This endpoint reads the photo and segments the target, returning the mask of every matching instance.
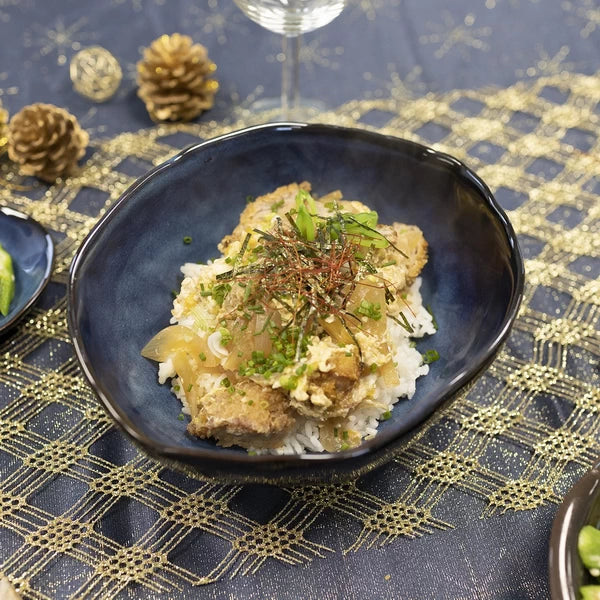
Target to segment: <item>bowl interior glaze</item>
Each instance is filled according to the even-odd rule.
[[[229,461],[252,468],[305,467],[327,462],[332,465],[377,451],[417,425],[491,360],[509,329],[518,309],[523,283],[522,261],[512,228],[485,185],[459,161],[414,143],[367,132],[319,125],[271,124],[235,133],[191,147],[139,180],[98,224],[78,251],[71,270],[69,318],[77,353],[88,378],[107,409],[134,439],[157,455],[194,463],[206,460]],[[156,364],[139,356],[144,343],[169,322],[172,294],[181,281],[180,266],[187,261],[204,261],[217,255],[217,242],[234,228],[249,196],[259,196],[285,183],[308,180],[318,195],[340,188],[346,199],[360,199],[378,212],[380,223],[399,221],[419,225],[430,245],[430,260],[423,273],[422,295],[437,319],[439,330],[435,336],[419,341],[418,348],[439,350],[440,360],[432,365],[429,376],[419,379],[415,396],[409,400],[401,400],[374,439],[353,450],[334,455],[325,454],[280,457],[250,456],[236,448],[225,449],[187,435],[185,422],[178,420],[180,406],[167,387],[157,385]],[[183,244],[184,235],[193,238],[191,244]]]

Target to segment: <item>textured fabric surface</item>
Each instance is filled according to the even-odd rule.
[[[0,100],[11,115],[30,102],[52,102],[74,113],[91,136],[90,149],[75,176],[53,187],[20,177],[5,155],[0,157],[0,202],[36,217],[56,240],[57,258],[52,282],[38,303],[16,329],[0,339],[0,568],[24,598],[170,598],[318,600],[401,599],[537,599],[547,597],[548,536],[557,505],[575,480],[588,469],[600,453],[599,326],[600,304],[600,13],[596,1],[474,0],[352,0],[337,21],[303,38],[301,94],[327,102],[319,121],[369,128],[429,144],[466,162],[490,185],[515,227],[526,262],[527,281],[523,306],[507,344],[487,372],[421,429],[408,448],[385,466],[347,485],[328,488],[221,485],[187,477],[157,465],[132,446],[105,415],[78,370],[66,324],[65,282],[73,253],[96,221],[136,177],[190,143],[273,117],[248,110],[253,99],[278,95],[280,40],[244,17],[231,0],[0,0]],[[162,33],[185,32],[208,48],[220,85],[214,108],[188,125],[153,125],[135,92],[135,65],[143,48]],[[78,50],[98,43],[118,58],[125,76],[114,98],[96,105],[73,91],[68,64]]]

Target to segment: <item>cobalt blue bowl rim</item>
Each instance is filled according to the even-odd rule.
[[[279,468],[326,467],[344,464],[384,451],[405,434],[417,428],[429,416],[490,364],[507,337],[518,312],[523,294],[525,273],[523,261],[515,232],[506,214],[482,179],[455,157],[410,140],[362,129],[323,124],[292,122],[277,122],[257,125],[234,131],[188,146],[163,163],[150,170],[135,181],[91,230],[74,255],[69,274],[68,287],[68,322],[77,358],[86,378],[107,412],[132,440],[156,457],[176,465],[178,461],[200,465],[205,461],[209,464],[221,463],[242,468]],[[401,424],[362,443],[359,447],[335,453],[325,453],[282,455],[251,455],[246,453],[224,454],[217,446],[213,449],[172,446],[157,442],[139,430],[114,399],[104,391],[101,381],[95,376],[93,366],[86,352],[81,330],[78,325],[77,294],[81,266],[100,233],[137,191],[186,156],[202,149],[257,132],[291,132],[300,130],[317,134],[351,135],[373,142],[410,145],[417,150],[443,163],[461,180],[467,180],[479,193],[491,215],[500,223],[509,245],[513,288],[502,325],[497,334],[469,366],[457,373],[444,392],[433,405],[428,403],[415,409],[415,425],[411,428],[403,428]]]
[[[0,325],[0,334],[4,333],[19,321],[38,299],[50,281],[53,271],[55,254],[53,241],[50,235],[44,227],[37,221],[28,215],[9,207],[0,207],[0,212],[6,216],[26,222],[39,231],[44,236],[45,244],[46,268],[40,281],[23,306]]]

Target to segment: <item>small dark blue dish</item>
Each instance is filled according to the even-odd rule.
[[[359,130],[322,125],[270,124],[235,132],[186,149],[136,182],[101,220],[81,246],[72,264],[69,285],[69,322],[77,354],[85,374],[111,417],[148,453],[173,466],[224,479],[284,483],[337,480],[358,474],[386,461],[416,427],[490,363],[508,333],[518,311],[524,280],[522,259],[512,227],[485,184],[458,160],[412,142]],[[381,224],[397,221],[419,225],[430,245],[430,260],[423,273],[422,295],[434,312],[440,328],[436,335],[418,344],[425,351],[434,347],[442,358],[432,365],[429,375],[418,380],[415,397],[397,403],[390,420],[383,423],[377,436],[354,449],[335,454],[308,454],[289,456],[252,456],[237,448],[220,448],[211,441],[195,439],[186,433],[186,423],[177,419],[182,407],[165,386],[157,385],[156,364],[139,356],[144,343],[169,322],[173,290],[179,288],[181,264],[192,261],[205,261],[217,255],[217,243],[235,227],[248,196],[258,196],[287,183],[309,180],[318,195],[340,188],[345,198],[361,200],[378,212]],[[185,236],[193,238],[191,244],[182,243]]]
[[[549,577],[551,596],[552,600],[579,600],[580,596],[579,590],[581,586],[598,584],[590,574],[581,561],[578,551],[578,541],[579,533],[585,525],[600,527],[600,462],[579,479],[567,494],[557,512],[552,526],[549,549]]]
[[[9,313],[5,316],[0,316],[0,333],[4,332],[18,321],[35,302],[49,282],[52,272],[54,253],[54,246],[50,236],[41,225],[29,216],[9,208],[0,208],[0,244],[11,255],[15,277],[15,294],[9,308]]]

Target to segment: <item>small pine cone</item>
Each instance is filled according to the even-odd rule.
[[[8,142],[8,112],[0,105],[0,154],[3,152]]]
[[[88,134],[80,126],[75,116],[63,109],[49,104],[36,103],[25,107],[11,118],[8,129],[8,150],[9,158],[19,165],[19,170],[22,175],[30,175],[51,183],[59,177],[69,175],[75,167],[79,158],[83,156],[89,140]]]
[[[206,48],[199,44],[194,44],[189,36],[176,33],[170,36],[164,35],[154,41],[144,52],[143,59],[137,63],[138,79],[138,96],[145,102],[148,113],[154,121],[190,121],[203,111],[212,107],[214,102],[214,96],[219,87],[217,81],[209,78],[216,69],[216,65],[209,59]]]

